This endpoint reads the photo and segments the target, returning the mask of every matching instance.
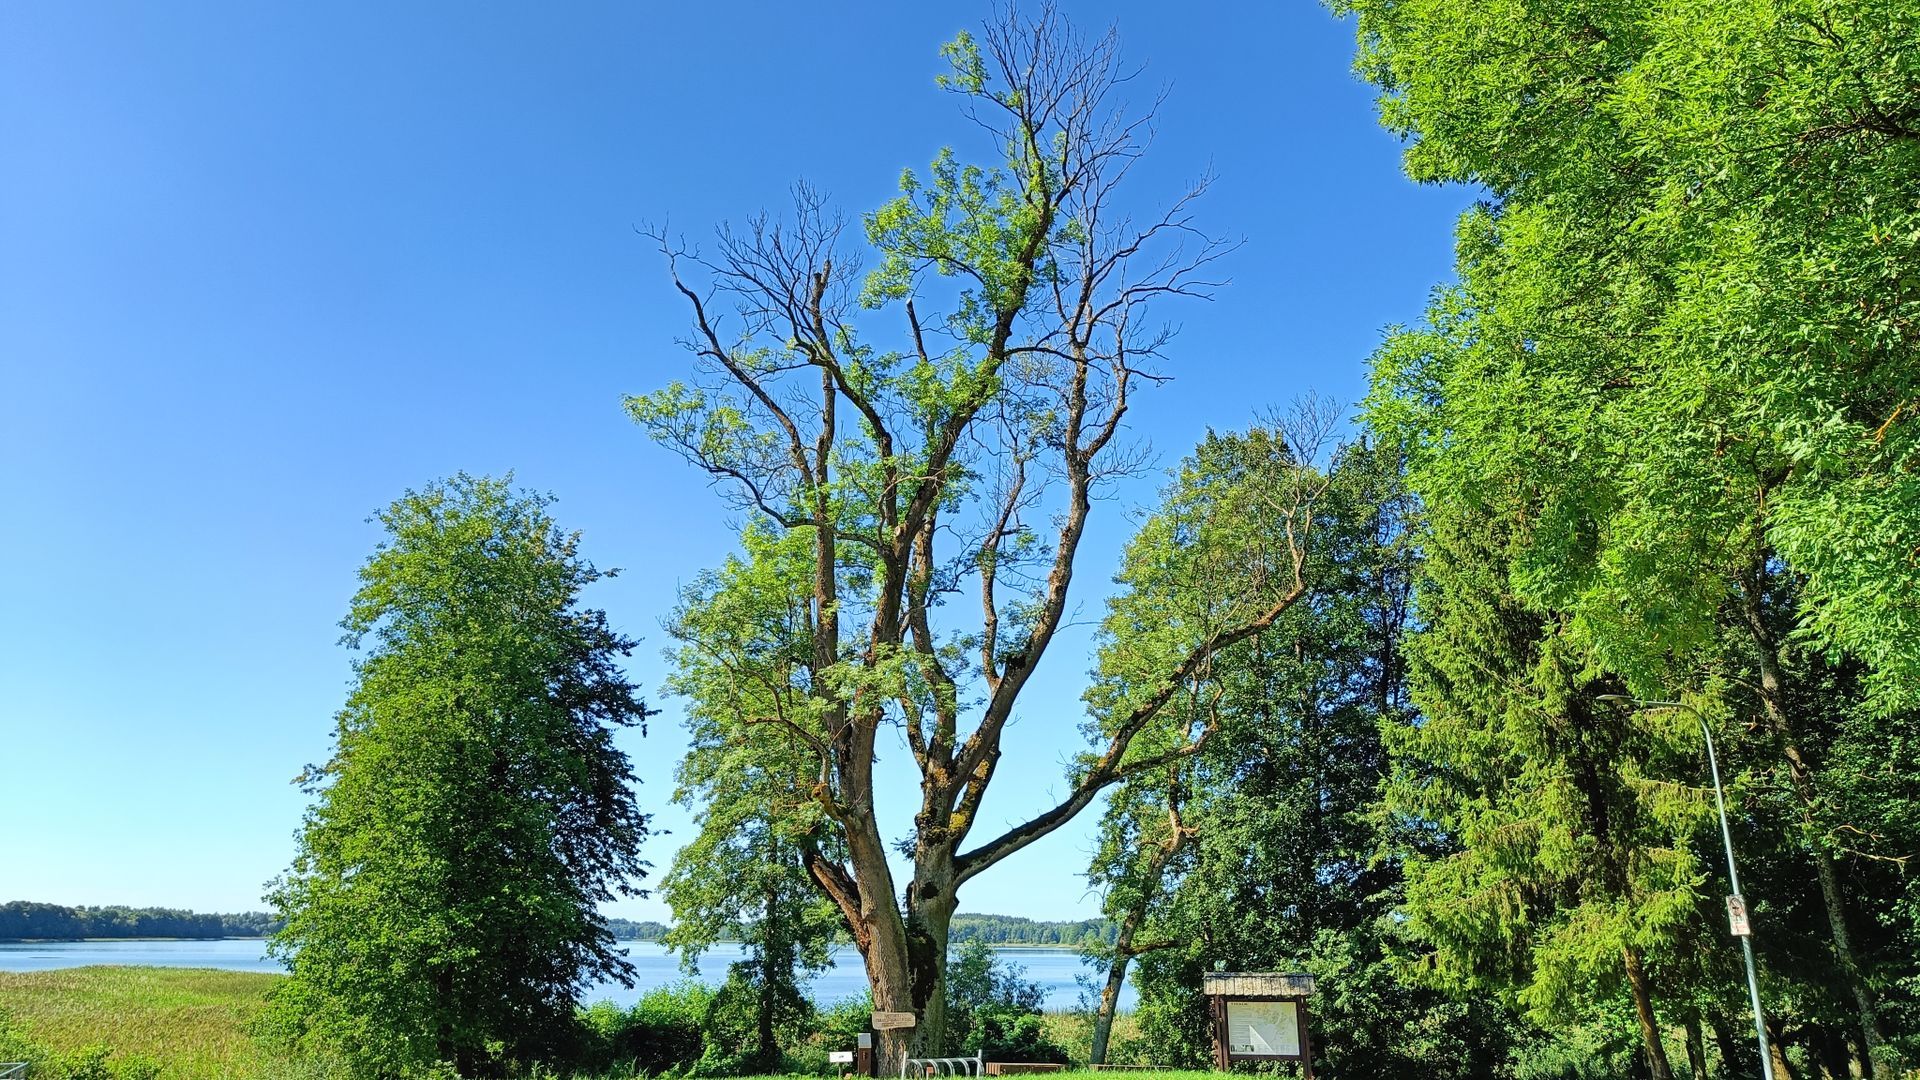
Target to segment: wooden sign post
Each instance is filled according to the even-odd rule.
[[[860,1032],[857,1036],[857,1045],[854,1055],[853,1075],[864,1077],[877,1077],[878,1073],[873,1044],[873,1035],[869,1032]]]
[[[1314,992],[1314,977],[1305,974],[1220,972],[1204,974],[1202,992],[1208,999],[1216,1068],[1225,1071],[1236,1061],[1266,1062],[1299,1061],[1306,1080],[1313,1077],[1307,998]]]

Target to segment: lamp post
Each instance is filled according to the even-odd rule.
[[[1714,743],[1708,723],[1698,710],[1682,702],[1642,700],[1625,695],[1599,695],[1596,700],[1622,703],[1632,706],[1635,710],[1664,708],[1681,709],[1691,713],[1699,723],[1706,745],[1732,890],[1727,900],[1732,932],[1742,943],[1760,1058],[1762,1080],[1773,1080],[1770,1053],[1757,979],[1756,965],[1751,941],[1752,933],[1745,901],[1740,888]]]

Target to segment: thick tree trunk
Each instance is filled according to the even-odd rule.
[[[907,922],[908,948],[915,1010],[920,1016],[915,1043],[922,1056],[940,1056],[949,1052],[946,1029],[946,973],[951,921],[956,905],[951,873],[937,873],[949,866],[951,862],[928,868],[937,874],[922,873],[909,893]]]
[[[864,953],[875,1012],[897,1012],[914,1013],[906,943],[903,934],[886,936],[875,934]],[[906,1058],[914,1056],[916,1028],[875,1028],[874,1048],[877,1071],[882,1076],[897,1076]],[[900,925],[896,915],[894,925]]]
[[[843,823],[852,878],[824,863],[811,866],[815,878],[838,904],[865,962],[875,1012],[914,1013],[913,982],[905,919],[896,899],[886,846],[878,831],[870,805],[857,806]],[[875,1028],[874,1051],[879,1075],[896,1075],[915,1044],[916,1028]],[[855,724],[854,748],[847,765],[851,789],[871,791],[872,729]]]
[[[1897,1064],[1889,1054],[1879,1025],[1875,995],[1866,979],[1851,940],[1844,901],[1832,856],[1820,844],[1812,811],[1816,801],[1812,764],[1800,745],[1786,707],[1785,673],[1780,666],[1777,641],[1765,616],[1763,595],[1766,578],[1765,552],[1761,553],[1742,585],[1742,608],[1760,665],[1760,698],[1769,727],[1780,741],[1791,781],[1802,806],[1803,840],[1812,861],[1826,911],[1835,957],[1856,1007],[1859,1026],[1865,1040],[1872,1073],[1897,1073]]]
[[[1630,946],[1623,949],[1623,961],[1639,1024],[1646,1058],[1653,1080],[1674,1080],[1653,1007],[1650,982],[1645,973],[1639,951]]]

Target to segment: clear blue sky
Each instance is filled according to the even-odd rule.
[[[0,677],[0,898],[249,910],[289,858],[304,799],[289,779],[323,757],[350,669],[335,626],[376,534],[366,515],[407,488],[455,471],[504,472],[559,496],[558,514],[601,565],[627,569],[590,598],[646,642],[631,671],[651,691],[662,677],[660,620],[679,585],[729,549],[728,518],[703,482],[624,419],[620,399],[685,373],[682,311],[637,223],[665,218],[691,233],[779,202],[802,176],[857,214],[887,199],[903,167],[921,167],[947,143],[977,158],[987,149],[934,85],[940,43],[986,15],[985,4],[164,4],[13,0],[0,7]],[[1116,19],[1128,54],[1171,90],[1151,157],[1132,182],[1141,207],[1210,166],[1219,178],[1203,218],[1217,232],[1246,237],[1217,301],[1183,308],[1171,384],[1141,396],[1132,422],[1169,464],[1211,427],[1231,428],[1309,388],[1351,403],[1383,326],[1412,320],[1451,264],[1451,223],[1471,195],[1410,185],[1351,65],[1351,30],[1314,3],[1064,4],[1085,27]],[[1020,714],[981,830],[1044,806],[1078,740],[1084,632],[1059,640]],[[962,908],[1064,918],[1096,912],[1082,881],[1091,815],[968,885]],[[627,737],[659,826],[685,833],[685,814],[664,804],[683,740],[670,699],[648,738]],[[1147,482],[1102,507],[1081,559],[1082,615],[1093,614]],[[659,899],[621,903],[619,914],[664,917]],[[664,869],[678,837],[663,836],[648,853]]]

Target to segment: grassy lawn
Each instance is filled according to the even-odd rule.
[[[280,1080],[295,1075],[320,1075],[320,1071],[277,1058],[261,1049],[249,1033],[251,1022],[264,1006],[266,993],[281,976],[270,974],[181,968],[98,966],[26,973],[0,973],[0,1016],[32,1041],[63,1055],[103,1042],[120,1055],[140,1055],[162,1064],[161,1080]],[[1083,1054],[1090,1035],[1086,1016],[1056,1012],[1047,1016],[1048,1034]],[[1108,1080],[1129,1078],[1204,1078],[1208,1073],[1128,1071],[1096,1074]],[[1132,1017],[1123,1015],[1116,1024],[1115,1043],[1132,1033]],[[1090,1079],[1095,1073],[1078,1071],[1059,1075]]]
[[[165,1080],[236,1080],[266,1075],[265,1058],[248,1032],[249,1024],[262,1007],[267,990],[280,975],[203,969],[99,966],[24,973],[0,973],[0,1010],[29,1038],[61,1053],[104,1042],[120,1053],[138,1053],[163,1063]]]

